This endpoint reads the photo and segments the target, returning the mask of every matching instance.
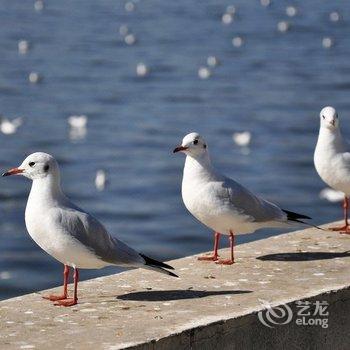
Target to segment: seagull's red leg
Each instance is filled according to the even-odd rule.
[[[71,306],[76,305],[78,300],[77,296],[77,292],[79,279],[79,272],[77,268],[74,268],[74,293],[73,298],[68,298],[64,300],[59,300],[53,304],[56,306],[63,306],[67,307]]]
[[[213,254],[211,255],[207,255],[198,257],[198,260],[201,261],[214,261],[218,260],[218,249],[219,245],[220,233],[219,232],[215,232],[214,239],[214,247]]]
[[[350,227],[348,221],[348,212],[349,204],[349,200],[345,195],[343,204],[344,214],[344,226],[339,227],[335,227],[329,228],[330,230],[335,231],[346,234],[350,234]]]
[[[215,262],[218,264],[228,265],[232,265],[235,261],[234,260],[234,248],[235,238],[233,233],[230,229],[229,241],[230,239],[230,259],[218,260]]]
[[[43,296],[43,298],[48,300],[53,301],[63,300],[68,298],[68,292],[67,288],[69,275],[69,267],[68,265],[64,265],[64,270],[63,274],[64,278],[63,285],[63,294],[59,295],[51,295]]]

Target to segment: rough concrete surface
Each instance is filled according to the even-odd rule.
[[[71,308],[56,307],[50,302],[42,299],[40,295],[48,291],[18,297],[0,302],[0,349],[158,349],[350,349],[350,235],[312,229],[307,229],[237,246],[235,252],[236,264],[229,266],[217,265],[211,262],[200,262],[193,256],[171,261],[181,278],[172,278],[153,272],[139,269],[79,283],[79,304]],[[298,309],[295,300],[309,300],[313,306],[316,301],[328,302],[328,327],[295,325]],[[266,327],[258,320],[257,312],[266,308],[266,301],[275,306],[288,303],[293,313],[293,319],[286,325],[273,324],[273,328]],[[220,256],[228,256],[228,250],[222,250]]]

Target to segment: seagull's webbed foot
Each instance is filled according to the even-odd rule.
[[[61,306],[68,307],[73,306],[77,304],[77,299],[72,298],[68,298],[63,300],[59,300],[53,304],[56,306]]]
[[[197,258],[198,261],[217,261],[218,259],[218,255],[213,254],[211,255],[204,255]]]
[[[42,296],[42,298],[47,300],[54,301],[64,300],[68,298],[68,296],[63,294],[61,295],[46,295]]]
[[[345,226],[337,227],[330,227],[329,230],[338,232],[342,234],[350,234],[350,225],[343,225]]]
[[[216,264],[225,265],[230,265],[234,264],[234,260],[230,259],[222,259],[215,261]]]

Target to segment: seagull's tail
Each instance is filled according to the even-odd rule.
[[[173,267],[162,262],[160,262],[156,260],[146,256],[142,254],[139,255],[145,260],[145,265],[142,267],[149,269],[174,277],[178,277],[176,274],[170,271],[168,271],[168,269],[173,270],[175,269]]]
[[[322,230],[325,230],[320,227],[304,221],[301,219],[311,219],[311,217],[301,214],[282,209],[282,210],[286,215],[287,213],[287,220],[293,222],[299,223],[312,227]]]

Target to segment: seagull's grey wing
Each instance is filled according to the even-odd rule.
[[[276,205],[255,195],[238,183],[231,179],[226,177],[223,177],[222,181],[217,184],[216,189],[216,193],[226,205],[243,215],[247,216],[249,221],[254,222],[285,221],[287,217],[285,213]]]
[[[66,208],[57,208],[54,217],[57,224],[64,229],[66,233],[80,242],[102,260],[109,263],[117,265],[126,265],[137,266],[144,263],[144,259],[133,249],[116,238],[111,236],[99,221],[89,214],[82,211],[78,208],[64,207]]]

